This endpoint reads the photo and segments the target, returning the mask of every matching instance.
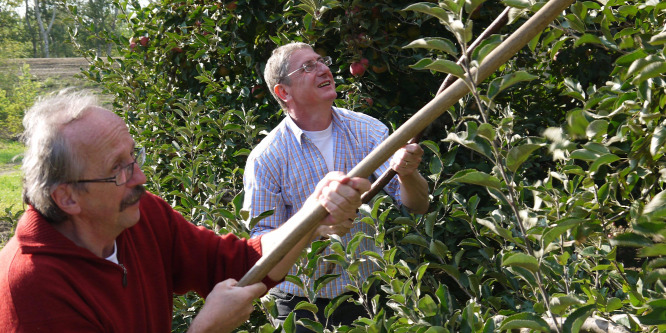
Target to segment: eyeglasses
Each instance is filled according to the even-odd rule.
[[[326,66],[330,66],[332,63],[332,59],[329,55],[325,57],[319,57],[318,59],[305,62],[302,66],[286,75],[285,77],[288,77],[297,72],[301,70],[303,70],[307,73],[314,71],[317,67],[317,64],[320,63],[324,64]]]
[[[140,168],[142,167],[145,161],[146,154],[145,153],[145,148],[141,147],[136,147],[133,152],[133,156],[134,162],[131,163],[125,166],[115,175],[107,178],[94,179],[82,180],[77,180],[70,183],[84,183],[103,182],[114,183],[118,186],[125,185],[133,176],[135,163]]]

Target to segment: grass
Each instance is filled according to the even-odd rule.
[[[1,140],[0,143],[0,216],[6,210],[4,209],[14,205],[13,211],[22,208],[21,201],[22,186],[20,166],[21,156],[24,150],[23,145],[18,142]]]

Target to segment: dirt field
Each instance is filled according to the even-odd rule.
[[[81,69],[87,68],[89,64],[85,58],[23,58],[19,59],[11,59],[5,60],[6,64],[0,64],[0,68],[5,69],[9,66],[10,67],[21,69],[23,64],[27,63],[30,67],[31,73],[40,79],[48,77],[59,77],[66,76],[71,77],[81,72]]]

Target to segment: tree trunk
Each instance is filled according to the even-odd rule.
[[[119,11],[118,7],[115,7],[114,9],[114,13],[111,19],[111,31],[116,31],[116,22]],[[107,43],[107,51],[106,49],[107,56],[111,56],[112,54],[112,50],[113,44],[111,43]]]
[[[44,53],[44,57],[48,58],[50,57],[49,52],[49,37],[51,29],[55,19],[56,13],[56,9],[54,6],[50,22],[46,28],[44,27],[44,23],[41,16],[41,11],[40,4],[39,0],[34,0],[35,6],[35,14],[38,24],[40,31],[40,35],[42,39],[43,43]]]
[[[29,33],[30,35],[31,44],[32,42],[33,52],[32,50],[33,57],[37,57],[37,41],[35,37],[35,32],[30,22],[30,17],[29,12],[30,8],[29,4],[29,0],[25,0],[25,21],[26,29]]]

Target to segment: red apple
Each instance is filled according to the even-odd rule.
[[[251,90],[251,94],[254,98],[258,99],[262,99],[265,95],[266,93],[262,85],[255,85]]]
[[[370,97],[366,97],[365,100],[368,105],[368,106],[372,107],[374,102],[372,98]]]
[[[236,1],[232,1],[226,4],[226,9],[230,11],[232,11],[236,9],[237,8],[237,4]]]
[[[135,47],[136,49],[137,44],[136,40],[133,36],[130,40],[130,42],[129,47],[131,51],[134,51]]]
[[[366,70],[366,66],[365,66],[360,62],[355,62],[350,65],[350,71],[353,76],[363,76]]]
[[[362,58],[361,61],[360,61],[363,66],[367,69],[367,68],[369,65],[369,60],[366,58]]]
[[[139,41],[141,45],[145,47],[145,45],[146,47],[149,41],[149,38],[146,36],[142,36],[144,37],[141,37]]]

